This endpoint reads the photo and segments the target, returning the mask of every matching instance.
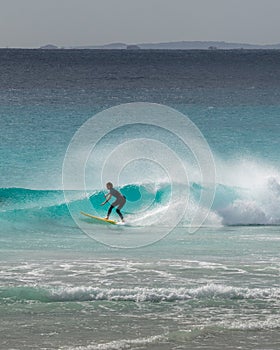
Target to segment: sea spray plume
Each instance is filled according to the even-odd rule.
[[[170,141],[149,136],[144,137],[147,127],[156,134],[169,134],[180,143],[184,145],[185,153],[190,154],[196,164],[201,182],[208,185],[207,191],[202,190],[199,197],[197,210],[192,211],[193,215],[190,219],[189,232],[195,232],[205,221],[210,210],[215,195],[215,167],[213,157],[209,146],[198,128],[184,115],[166,106],[148,103],[132,103],[114,107],[104,111],[89,119],[74,135],[69,145],[64,159],[63,170],[63,186],[67,200],[67,191],[71,188],[82,189],[86,194],[93,185],[88,183],[87,168],[92,167],[90,163],[94,163],[96,171],[100,178],[94,174],[95,179],[94,188],[102,188],[107,181],[112,181],[116,187],[121,187],[120,179],[124,170],[130,163],[141,160],[149,161],[158,167],[162,169],[172,188],[168,205],[154,217],[154,223],[159,225],[163,220],[166,228],[155,230],[148,235],[140,235],[147,231],[134,226],[133,235],[129,236],[128,241],[123,241],[123,236],[117,235],[100,235],[81,219],[78,211],[69,204],[69,210],[77,225],[89,236],[103,243],[116,247],[135,247],[144,246],[155,242],[164,237],[178,225],[189,208],[189,186],[188,171],[180,157],[171,146]],[[96,151],[102,142],[107,139],[105,146],[109,146],[113,136],[117,134],[121,137],[118,142],[104,152],[103,157]],[[96,215],[96,209],[89,200],[84,211],[91,212]],[[136,127],[140,132],[132,137],[126,129],[130,127]],[[184,199],[174,212],[168,209],[178,203],[178,198]],[[174,194],[176,181],[181,183],[181,189]],[[119,156],[119,161],[114,163],[114,159]]]
[[[279,170],[262,162],[245,159],[241,161],[229,162],[224,163],[223,170],[219,172],[219,182],[222,181],[228,186],[224,186],[223,199],[221,203],[217,203],[219,198],[221,202],[221,185],[217,188],[216,197],[213,206],[213,208],[221,218],[223,225],[280,225],[280,175]],[[221,169],[219,162],[217,162],[220,169]],[[231,194],[229,191],[231,188]]]

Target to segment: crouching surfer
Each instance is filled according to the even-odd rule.
[[[104,219],[108,220],[112,211],[114,207],[117,207],[116,211],[119,216],[120,217],[122,222],[124,222],[124,219],[122,214],[120,210],[122,209],[126,202],[126,197],[121,194],[120,192],[115,189],[114,188],[112,183],[110,182],[109,181],[106,185],[106,187],[109,191],[110,192],[105,195],[106,199],[101,205],[105,205],[108,201],[109,202],[112,197],[115,197],[116,199],[111,205],[107,213],[107,217]]]

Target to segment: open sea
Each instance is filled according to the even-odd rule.
[[[280,345],[280,72],[280,51],[215,50],[211,51],[55,50],[34,50],[0,49],[0,350],[44,349],[49,350],[110,350],[135,349],[218,350],[231,349],[278,350]],[[101,207],[107,181],[112,181],[127,198],[127,203],[123,210],[126,226],[99,223],[80,214],[81,210],[105,217],[108,206]],[[194,153],[171,131],[176,130],[190,142],[193,132],[185,128],[185,121],[187,126],[198,128],[214,158],[204,157],[206,148],[201,151],[201,138]],[[192,229],[195,212],[205,216],[202,223]],[[205,193],[213,199],[207,208],[200,200]],[[79,139],[72,138],[79,130],[84,130]],[[187,173],[187,181],[182,181],[181,169]],[[120,124],[124,114],[128,122]],[[84,169],[78,166],[84,158]],[[207,163],[212,158],[215,168]],[[114,211],[111,218],[118,219]]]

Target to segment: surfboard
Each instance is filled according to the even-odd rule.
[[[83,212],[79,212],[83,215],[89,217],[93,219],[107,223],[116,225],[117,223],[116,221],[112,220],[108,219],[110,220],[108,220],[104,218],[99,217]]]

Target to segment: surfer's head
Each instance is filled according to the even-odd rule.
[[[110,182],[109,181],[106,185],[107,189],[109,190],[113,188],[113,184]]]

